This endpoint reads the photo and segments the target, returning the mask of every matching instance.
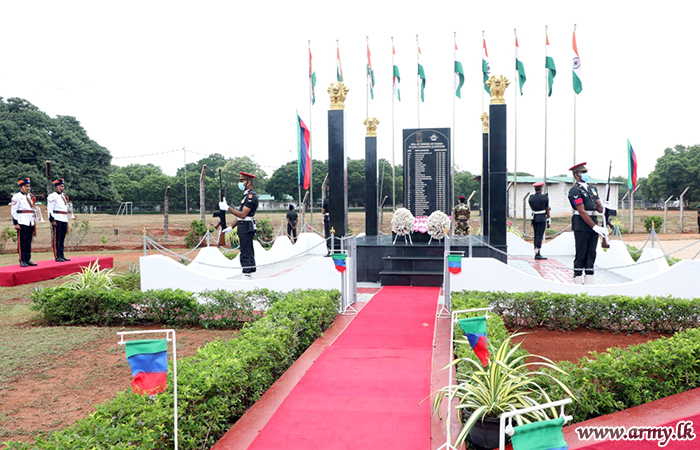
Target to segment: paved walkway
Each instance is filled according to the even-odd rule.
[[[546,260],[535,261],[533,258],[508,258],[508,265],[526,274],[552,281],[569,284],[573,284],[573,271],[572,271],[574,256],[557,256],[555,257],[550,257]],[[629,282],[633,280],[628,278],[607,270],[596,269],[595,274],[596,284],[612,284]]]

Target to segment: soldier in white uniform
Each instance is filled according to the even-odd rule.
[[[58,179],[53,182],[55,190],[47,199],[47,207],[49,220],[52,226],[52,244],[55,260],[58,262],[64,262],[71,260],[64,257],[64,243],[68,228],[68,199],[64,192],[65,187],[64,183],[64,179]]]
[[[20,192],[13,195],[11,205],[11,214],[14,227],[18,232],[18,237],[17,241],[20,265],[21,267],[36,266],[37,264],[31,261],[31,245],[33,237],[36,233],[35,225],[34,206],[34,197],[31,193],[30,178],[24,178],[18,181]]]

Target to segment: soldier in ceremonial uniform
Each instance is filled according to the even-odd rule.
[[[594,284],[594,267],[598,235],[604,236],[608,234],[607,229],[598,225],[596,213],[603,213],[603,205],[600,200],[598,192],[596,188],[587,184],[589,176],[584,162],[571,167],[575,184],[569,191],[568,198],[574,210],[572,218],[572,229],[574,233],[575,241],[574,282],[578,284]],[[585,270],[585,281],[583,276]]]
[[[466,198],[463,196],[459,196],[458,199],[459,203],[455,206],[454,210],[455,222],[455,235],[469,235],[469,228],[470,211],[469,207],[466,203]]]
[[[256,230],[256,226],[254,216],[258,207],[258,197],[253,188],[253,181],[257,176],[244,172],[239,172],[239,181],[238,186],[244,193],[238,211],[228,206],[225,199],[219,203],[220,210],[230,212],[237,218],[238,234],[240,242],[240,261],[244,276],[249,277],[256,271],[253,241]]]
[[[47,207],[48,215],[52,228],[52,245],[54,253],[55,261],[60,262],[71,261],[64,256],[64,243],[68,228],[68,199],[64,193],[65,186],[64,179],[58,179],[53,182],[55,192],[51,193],[47,200]]]
[[[17,241],[20,265],[21,267],[36,266],[37,264],[31,261],[31,246],[33,237],[36,233],[35,225],[34,196],[30,193],[31,187],[29,178],[24,178],[18,181],[20,192],[13,195],[11,203],[11,214],[14,227],[18,232],[18,237]]]
[[[542,193],[544,182],[537,182],[532,185],[535,189],[535,193],[529,197],[528,202],[532,211],[532,218],[531,222],[534,233],[534,260],[546,260],[547,258],[541,255],[540,251],[542,247],[543,238],[546,230],[551,224],[549,201],[548,195]]]

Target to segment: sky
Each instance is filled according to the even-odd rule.
[[[184,164],[215,152],[231,158],[250,155],[270,176],[276,168],[297,158],[296,113],[311,127],[313,159],[327,160],[328,87],[336,78],[336,42],[339,46],[345,83],[350,89],[345,105],[347,157],[364,159],[365,116],[378,117],[378,157],[402,164],[402,129],[420,128],[452,128],[456,168],[478,174],[481,169],[481,114],[490,101],[482,86],[481,58],[484,32],[492,75],[504,75],[512,82],[505,95],[508,112],[508,169],[543,176],[545,168],[548,176],[563,175],[572,164],[585,161],[593,178],[606,178],[611,161],[613,175],[627,175],[627,138],[637,154],[639,177],[648,176],[666,147],[700,144],[697,108],[700,92],[695,78],[700,71],[700,59],[692,54],[698,42],[695,19],[686,2],[673,0],[645,5],[630,1],[512,1],[490,2],[447,1],[257,2],[227,1],[61,1],[3,2],[0,12],[4,22],[0,28],[0,97],[26,99],[50,116],[65,115],[76,117],[92,139],[109,150],[116,165],[154,163],[171,176]],[[582,71],[583,91],[576,97],[572,85],[572,34],[575,26]],[[516,30],[527,78],[522,96],[516,96],[514,34]],[[461,99],[454,100],[454,34],[466,76]],[[551,97],[546,98],[545,26],[557,71]],[[426,75],[425,102],[417,103],[417,34]],[[392,98],[392,36],[401,77],[401,101]],[[315,105],[309,106],[308,58],[309,40],[317,79]],[[368,102],[366,86],[367,41],[375,74],[374,100]]]

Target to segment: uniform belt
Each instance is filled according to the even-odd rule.
[[[322,214],[325,216],[329,216],[329,213],[324,213],[326,214]]]
[[[535,214],[545,214],[546,212],[546,210],[543,210],[539,211],[532,211],[533,216]]]
[[[63,214],[67,215],[67,212],[65,211],[53,211],[52,215],[53,214]]]
[[[248,216],[244,218],[240,218],[237,220],[242,221],[254,221],[254,216]]]
[[[585,211],[592,217],[596,217],[596,212],[594,211]],[[576,210],[572,213],[575,215],[580,215],[579,211]]]
[[[17,213],[24,214],[34,214],[34,211],[32,210],[18,210]]]

